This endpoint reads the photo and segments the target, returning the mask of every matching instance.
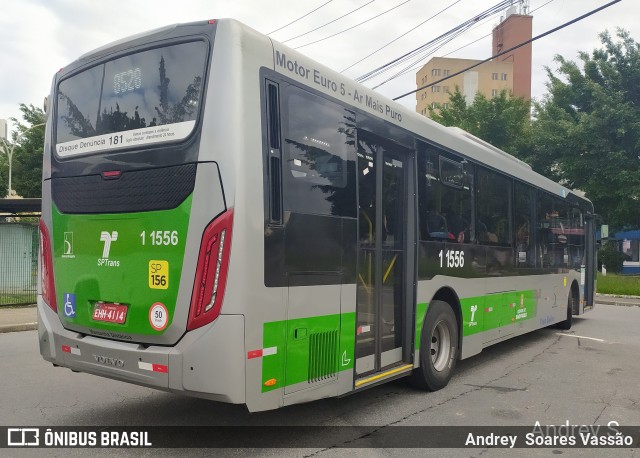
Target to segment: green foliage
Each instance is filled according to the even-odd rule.
[[[640,46],[624,30],[617,30],[617,42],[606,32],[599,34],[604,48],[594,50],[592,54],[580,53],[581,66],[558,55],[555,59],[559,65],[557,75],[547,68],[549,94],[536,107],[533,140],[533,150],[529,159],[535,169],[553,179],[560,180],[568,187],[583,190],[607,223],[617,227],[640,227],[640,90]]]
[[[46,118],[42,109],[29,105],[19,104],[25,125],[14,118],[10,119],[16,124],[16,129],[13,133],[13,142],[17,144],[14,149],[13,156],[12,186],[18,195],[25,197],[41,197],[42,166],[44,145],[44,135],[45,129],[44,125]],[[4,177],[8,166],[2,168]],[[1,190],[6,189],[6,180],[5,185]],[[0,191],[1,195],[5,193]]]
[[[430,118],[446,126],[457,126],[503,150],[520,158],[523,150],[527,150],[528,140],[530,136],[530,104],[525,99],[509,96],[506,91],[502,91],[497,97],[488,98],[481,93],[477,93],[472,104],[468,104],[460,89],[456,86],[455,92],[450,94],[449,107],[429,108]]]
[[[607,272],[618,273],[622,271],[623,263],[627,256],[617,250],[616,242],[610,242],[603,245],[598,251],[598,264],[600,265],[604,264],[607,270]]]
[[[559,66],[556,74],[548,68],[548,93],[540,103],[534,104],[534,118],[530,120],[528,103],[521,99],[509,98],[504,91],[500,96],[489,99],[479,93],[473,103],[469,106],[458,88],[450,97],[449,108],[428,109],[432,118],[444,125],[460,127],[527,162],[538,172],[570,188],[584,191],[606,223],[619,228],[640,228],[640,89],[640,45],[632,39],[626,31],[618,30],[615,40],[607,31],[599,35],[604,48],[579,54],[581,65],[557,55],[555,59]]]

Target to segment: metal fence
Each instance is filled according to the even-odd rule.
[[[0,227],[0,306],[9,305],[33,304],[36,302],[37,290],[39,234],[37,222],[1,222]]]

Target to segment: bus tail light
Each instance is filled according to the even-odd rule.
[[[187,326],[187,330],[192,330],[209,323],[216,319],[220,313],[223,300],[227,276],[231,243],[231,238],[233,218],[233,211],[231,208],[218,217],[207,226],[203,235],[200,248]]]
[[[40,219],[39,227],[40,231],[40,259],[42,296],[45,303],[57,313],[57,306],[54,281],[53,272],[53,268],[51,248],[51,241],[49,236],[49,232],[46,225],[42,219]]]

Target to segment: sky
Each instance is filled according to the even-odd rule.
[[[359,7],[357,11],[327,26],[286,43],[294,48],[345,30],[396,6],[392,11],[339,35],[312,45],[301,47],[299,51],[335,70],[341,71],[449,6],[447,10],[343,73],[347,76],[355,78],[437,37],[496,4],[499,0],[301,0],[294,1],[236,0],[115,0],[98,2],[90,0],[2,0],[0,12],[0,118],[20,117],[19,103],[41,106],[50,89],[54,73],[83,54],[113,41],[148,30],[175,23],[229,17],[234,18],[281,42],[310,31]],[[590,52],[602,46],[598,34],[607,29],[614,35],[617,27],[627,29],[633,38],[640,41],[640,0],[624,0],[575,24],[533,43],[532,82],[532,97],[539,100],[545,95],[547,77],[544,67],[556,68],[553,58],[557,54],[576,62],[580,51]],[[609,0],[530,0],[529,8],[533,16],[533,36],[542,33],[609,2]],[[491,29],[499,23],[502,12],[479,23],[432,55],[472,59],[485,59],[491,56]],[[416,88],[414,71],[376,88],[379,93],[392,98]],[[415,110],[415,95],[400,99],[403,105]],[[306,17],[280,30],[272,32],[308,13]],[[365,84],[372,87],[383,80],[374,80]]]

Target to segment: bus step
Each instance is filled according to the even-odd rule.
[[[355,390],[371,386],[381,382],[385,381],[405,375],[413,370],[413,364],[403,364],[403,365],[394,367],[388,370],[372,375],[361,378],[356,380],[355,385]]]

